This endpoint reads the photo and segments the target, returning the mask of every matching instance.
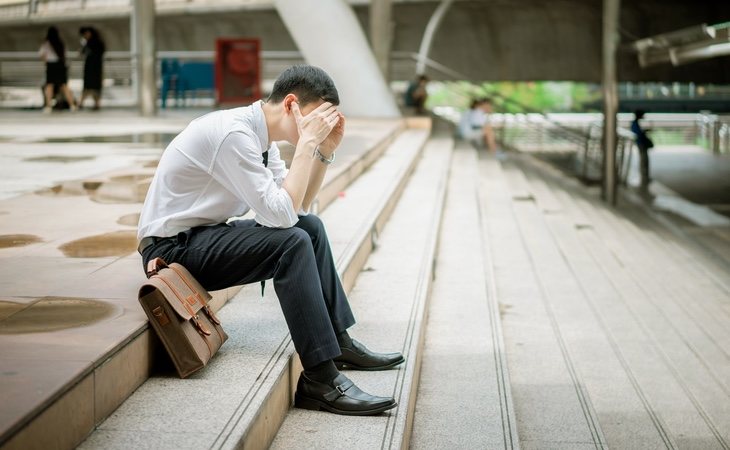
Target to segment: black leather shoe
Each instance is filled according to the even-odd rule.
[[[333,360],[338,369],[369,370],[369,371],[384,370],[394,367],[406,361],[401,353],[376,353],[371,351],[359,342],[353,339],[351,348],[341,348],[342,354]]]
[[[294,403],[296,407],[311,410],[325,410],[333,413],[345,415],[374,415],[398,406],[393,397],[381,397],[373,396],[362,391],[350,380],[343,374],[339,374],[330,384],[322,383],[310,379],[302,372],[299,379]]]

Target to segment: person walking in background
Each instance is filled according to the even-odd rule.
[[[87,97],[91,96],[94,101],[94,110],[99,110],[101,97],[103,74],[103,58],[105,50],[105,45],[97,29],[89,26],[85,26],[80,28],[79,32],[82,37],[82,48],[80,52],[84,59],[83,89],[79,105],[79,107],[83,107],[83,103]]]
[[[645,111],[641,110],[636,110],[634,113],[634,119],[631,124],[631,130],[635,135],[635,141],[639,152],[640,162],[641,184],[642,187],[647,187],[651,180],[650,176],[649,159],[648,150],[654,147],[652,140],[648,137],[647,132],[650,130],[645,130],[641,127],[640,120],[645,116]]]
[[[65,58],[65,46],[55,25],[48,28],[45,40],[39,50],[40,57],[46,63],[46,78],[44,88],[45,104],[43,110],[44,113],[50,113],[52,109],[52,102],[56,88],[60,89],[67,101],[71,110],[75,111],[76,107],[73,95],[67,85],[67,68]]]

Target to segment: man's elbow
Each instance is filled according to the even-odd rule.
[[[299,220],[298,216],[294,218],[288,217],[287,218],[283,220],[281,228],[289,228],[294,227]]]

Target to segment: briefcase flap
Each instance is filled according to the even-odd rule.
[[[166,269],[146,281],[140,289],[140,298],[150,292],[150,287],[157,289],[161,292],[168,303],[178,315],[184,320],[189,320],[201,310],[205,306],[205,302],[201,293],[192,291],[184,282],[176,272],[171,269]]]
[[[180,264],[176,263],[170,263],[168,267],[177,273],[181,277],[186,281],[188,286],[200,294],[201,294],[207,304],[212,298],[208,291],[196,280],[185,267]]]

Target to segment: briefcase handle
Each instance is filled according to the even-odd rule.
[[[149,261],[147,265],[147,269],[146,273],[147,279],[157,274],[161,270],[169,267],[165,261],[161,258],[157,257]]]

